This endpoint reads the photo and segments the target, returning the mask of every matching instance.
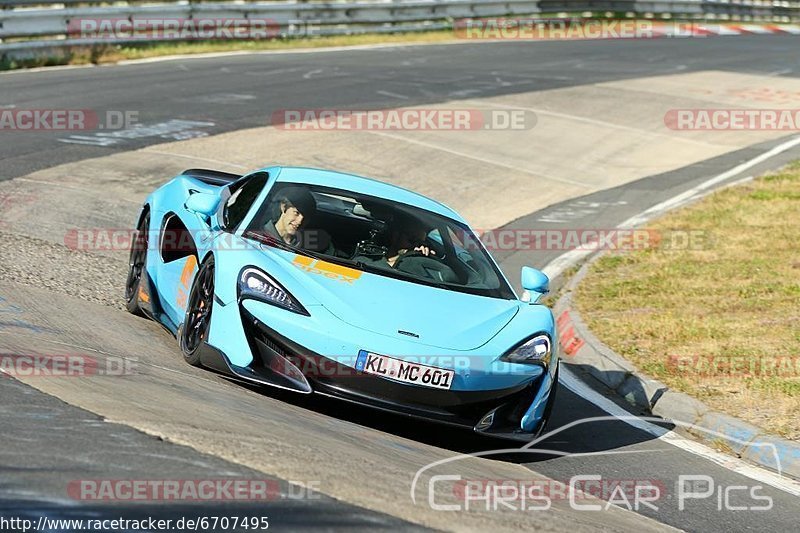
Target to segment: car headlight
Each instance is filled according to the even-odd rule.
[[[552,348],[551,341],[548,335],[544,334],[540,334],[517,346],[500,358],[506,362],[525,364],[540,364],[549,365],[552,354]]]
[[[248,298],[254,299],[280,307],[299,314],[310,316],[307,310],[283,287],[278,282],[262,271],[251,267],[243,269],[240,275],[238,286],[239,299]]]

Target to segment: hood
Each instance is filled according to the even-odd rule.
[[[287,262],[286,267],[293,277],[300,282],[313,298],[341,320],[355,327],[394,338],[415,342],[442,349],[465,351],[477,348],[485,344],[502,330],[519,311],[518,300],[506,300],[475,295],[423,285],[353,269],[347,267],[281,251],[276,252]]]

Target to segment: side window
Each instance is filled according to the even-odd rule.
[[[426,236],[426,243],[434,250],[436,255],[443,260],[447,258],[447,250],[448,246],[443,239],[439,228],[435,226]]]
[[[197,256],[197,250],[191,233],[186,227],[178,216],[173,212],[169,212],[164,219],[163,228],[160,238],[160,249],[162,260],[166,263],[192,255]]]
[[[466,235],[466,232],[459,232],[463,234],[460,235],[456,233],[450,228],[447,229],[448,236],[454,247],[457,256],[462,262],[467,263],[472,260],[472,257],[467,250],[467,246],[464,242],[465,240],[470,241],[472,240]],[[474,243],[470,242],[474,247]]]
[[[468,276],[467,285],[477,286],[482,285],[488,288],[497,288],[500,282],[496,280],[496,276],[492,275],[493,269],[484,256],[480,251],[480,246],[478,243],[478,236],[463,230],[455,233],[451,228],[448,228],[448,235],[455,249],[456,256],[462,264],[468,268],[467,273]],[[486,285],[486,280],[493,281],[488,285]]]
[[[223,226],[226,231],[234,231],[244,219],[255,201],[263,189],[269,177],[266,172],[259,172],[248,176],[239,183],[236,184],[236,188],[231,190],[230,197],[226,200],[223,212]]]

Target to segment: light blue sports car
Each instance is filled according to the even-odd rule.
[[[548,277],[529,266],[521,270],[522,297],[518,297],[475,233],[454,210],[418,194],[380,181],[331,171],[289,167],[269,167],[241,176],[211,170],[189,169],[150,194],[141,212],[131,251],[126,296],[128,311],[155,319],[177,337],[186,362],[241,380],[306,393],[320,394],[384,410],[474,429],[478,433],[527,440],[543,431],[555,397],[559,362],[553,314],[537,300],[548,291]]]

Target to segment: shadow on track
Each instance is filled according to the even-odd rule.
[[[483,436],[472,431],[378,410],[348,402],[314,395],[307,396],[276,389],[263,388],[237,383],[256,392],[284,402],[328,416],[364,426],[400,437],[460,453],[472,453],[493,450],[524,447],[525,442],[505,440]],[[551,450],[565,454],[602,452],[622,448],[654,439],[655,437],[622,421],[607,420],[576,424],[561,431],[559,429],[592,417],[608,417],[608,413],[586,399],[573,392],[562,384],[558,390],[555,404],[546,432],[555,434],[537,443],[524,453],[496,455],[493,459],[516,463],[528,463],[552,460],[558,456],[551,453],[535,453],[535,449]],[[602,390],[611,398],[613,393]],[[631,412],[634,416],[644,414]],[[666,422],[665,429],[670,429]]]

